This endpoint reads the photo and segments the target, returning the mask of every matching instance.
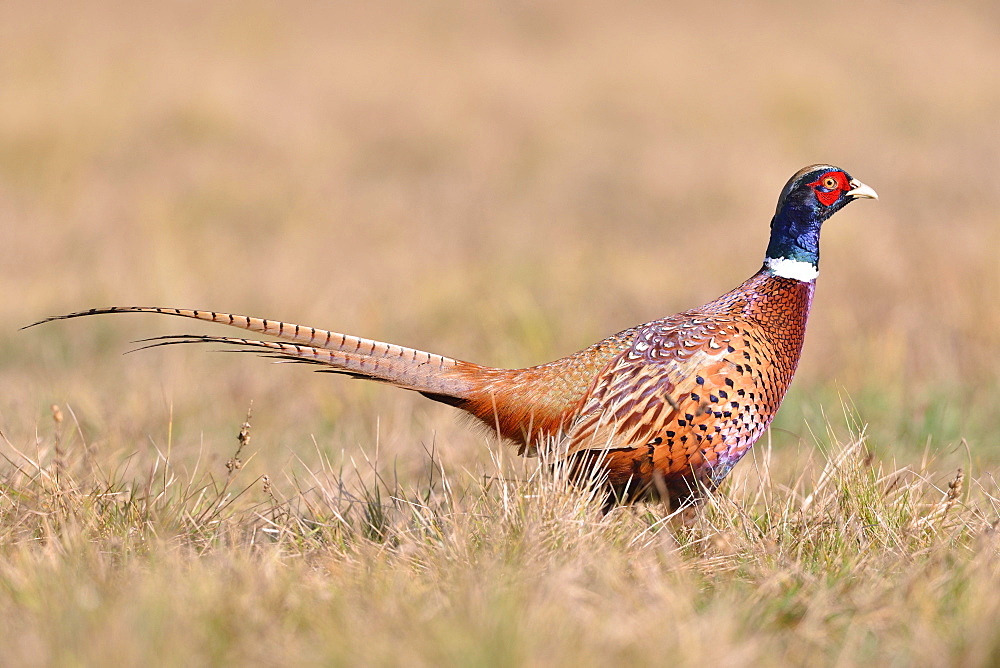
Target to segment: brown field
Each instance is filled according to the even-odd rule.
[[[0,656],[12,665],[166,664],[481,665],[856,665],[991,665],[1000,660],[997,475],[1000,457],[1000,11],[990,2],[826,4],[792,3],[415,3],[384,0],[367,3],[6,3],[0,6],[0,289],[5,296],[0,341]],[[708,301],[758,269],[777,192],[797,168],[819,161],[840,165],[879,191],[881,201],[854,204],[825,228],[820,284],[799,375],[771,432],[691,528],[664,524],[660,506],[618,510],[603,519],[586,499],[546,477],[445,408],[407,392],[186,347],[121,356],[136,338],[207,329],[153,316],[119,316],[17,329],[47,315],[112,304],[181,306],[248,313],[344,331],[492,365],[521,367],[567,354],[622,328]],[[238,471],[226,470],[251,401],[253,434]]]

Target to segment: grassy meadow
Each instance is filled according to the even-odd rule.
[[[99,1],[0,5],[0,278],[0,663],[8,665],[817,665],[974,666],[1000,663],[1000,487],[1000,10],[988,1],[819,5],[778,1],[715,5],[628,2],[280,4],[266,1],[145,4]],[[619,509],[602,518],[595,501],[443,407],[410,393],[256,359],[186,347],[123,355],[136,339],[170,333],[228,331],[155,316],[115,316],[18,329],[48,315],[113,304],[178,306],[246,313],[342,331],[501,367],[554,360],[626,327],[709,301],[759,269],[778,192],[791,173],[812,162],[836,163],[879,191],[881,200],[850,205],[824,228],[822,271],[800,371],[771,430],[694,520],[679,524],[658,504]]]

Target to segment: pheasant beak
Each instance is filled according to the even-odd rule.
[[[864,198],[877,200],[878,196],[875,190],[856,179],[852,179],[849,184],[853,188],[845,193],[845,194],[853,199],[864,199]]]

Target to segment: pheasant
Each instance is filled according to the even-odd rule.
[[[814,164],[794,174],[780,193],[762,268],[742,284],[705,305],[624,330],[574,354],[546,364],[519,369],[493,368],[387,343],[279,321],[212,311],[137,306],[98,308],[48,318],[33,324],[99,314],[130,312],[163,314],[220,323],[280,339],[276,341],[217,336],[185,335],[150,338],[151,346],[203,342],[236,346],[238,350],[326,366],[328,371],[389,383],[464,410],[519,447],[519,455],[536,455],[546,447],[575,471],[598,472],[608,493],[608,506],[645,497],[663,498],[673,509],[702,499],[705,491],[715,489],[764,432],[778,410],[798,364],[818,273],[820,231],[823,223],[852,200],[878,197],[875,191],[836,166]]]

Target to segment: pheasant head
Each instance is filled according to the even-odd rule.
[[[818,273],[820,231],[823,223],[835,213],[855,199],[878,199],[877,193],[873,189],[854,178],[844,170],[834,166],[821,164],[807,167],[795,174],[784,187],[779,197],[775,214],[771,223],[771,235],[764,264],[777,275],[800,280],[814,280]]]

